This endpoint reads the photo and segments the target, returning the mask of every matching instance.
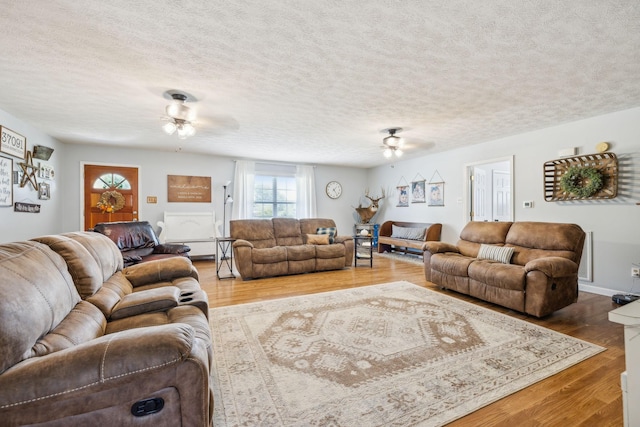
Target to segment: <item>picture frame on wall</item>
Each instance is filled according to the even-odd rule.
[[[444,182],[430,182],[428,185],[428,206],[444,206]]]
[[[0,155],[0,206],[5,207],[9,207],[13,205],[13,160],[8,158],[2,157]]]
[[[19,134],[4,126],[0,126],[0,152],[16,157],[20,159],[25,159],[27,150],[26,151],[27,144],[26,137]]]
[[[403,186],[398,186],[396,187],[398,191],[398,202],[397,207],[408,207],[409,205],[409,186],[407,185],[401,185]]]
[[[426,180],[421,180],[419,181],[413,181],[411,184],[412,203],[426,203],[425,188],[425,184]]]
[[[38,189],[38,198],[42,200],[49,200],[50,198],[50,185],[47,183],[40,183]]]

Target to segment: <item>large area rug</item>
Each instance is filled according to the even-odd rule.
[[[405,282],[394,283],[211,309],[210,317],[214,346],[214,366],[211,373],[215,400],[214,427],[247,426],[436,426],[443,425],[571,366],[604,350],[604,348]]]

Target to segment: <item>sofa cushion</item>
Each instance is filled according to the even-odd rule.
[[[281,246],[275,246],[277,247],[258,249],[260,248],[254,248],[251,253],[251,259],[253,263],[258,264],[265,264],[281,262],[286,262],[287,258],[287,251],[285,247]]]
[[[493,245],[481,244],[478,254],[477,259],[486,259],[501,262],[499,263],[509,264],[514,252],[514,248],[512,247],[501,246]]]
[[[81,300],[64,260],[47,246],[33,241],[8,243],[0,245],[0,320],[0,373],[30,356],[35,343],[61,323]]]
[[[345,246],[341,244],[332,244],[328,245],[321,245],[315,246],[316,250],[316,258],[321,259],[341,258],[345,256]]]
[[[297,245],[295,246],[287,246],[286,248],[288,261],[299,261],[313,259],[315,258],[316,252],[314,245]]]
[[[316,234],[321,235],[328,235],[329,237],[328,242],[332,245],[335,241],[335,237],[337,234],[337,228],[335,227],[318,227],[316,231]]]
[[[252,243],[254,247],[259,249],[266,248],[272,248],[276,246],[276,242],[272,220],[262,219],[253,219],[251,220],[234,220],[230,221],[230,236],[237,240],[245,240]]]
[[[107,322],[102,312],[94,305],[86,301],[80,301],[60,323],[49,333],[37,341],[32,348],[29,357],[39,357],[75,346],[89,341],[104,335]]]
[[[304,218],[299,220],[302,234],[317,234],[318,228],[336,228],[336,236],[338,232],[335,223],[333,219],[320,218]]]
[[[424,240],[425,228],[401,227],[394,224],[392,226],[392,233],[390,237],[395,238],[401,239],[416,240]]]
[[[577,225],[573,224],[534,222],[514,222],[505,239],[505,244],[517,246],[512,263],[524,265],[531,260],[548,256],[556,256],[566,258],[578,263],[581,258],[585,235],[583,230]]]
[[[524,290],[526,282],[526,271],[522,266],[513,264],[504,264],[489,260],[477,260],[470,264],[468,270],[468,277],[484,284],[490,287],[495,287],[513,290]]]
[[[326,234],[306,234],[307,244],[312,245],[326,245],[330,244],[330,235]]]
[[[469,257],[454,253],[449,253],[439,254],[441,253],[432,255],[431,260],[431,268],[436,271],[442,272],[444,274],[455,276],[467,277],[470,264],[475,261],[475,258]]]
[[[299,222],[297,219],[289,218],[272,218],[274,234],[276,241],[276,245],[281,246],[290,246],[303,244],[303,240]]]

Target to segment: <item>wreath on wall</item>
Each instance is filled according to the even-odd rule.
[[[597,169],[593,167],[584,167],[572,166],[567,171],[560,179],[560,186],[563,191],[570,193],[582,198],[588,197],[592,196],[602,189],[604,182],[602,173]]]
[[[116,191],[107,191],[102,193],[98,202],[97,207],[104,213],[112,213],[117,211],[123,208],[125,204],[125,200],[124,196],[120,193]]]

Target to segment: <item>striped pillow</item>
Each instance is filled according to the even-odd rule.
[[[487,259],[497,261],[505,264],[509,264],[514,252],[514,247],[497,246],[493,245],[481,244],[477,259]]]
[[[327,234],[329,235],[329,243],[332,244],[334,243],[334,237],[336,236],[337,232],[337,228],[335,227],[320,227],[316,229],[316,234],[322,235]]]

